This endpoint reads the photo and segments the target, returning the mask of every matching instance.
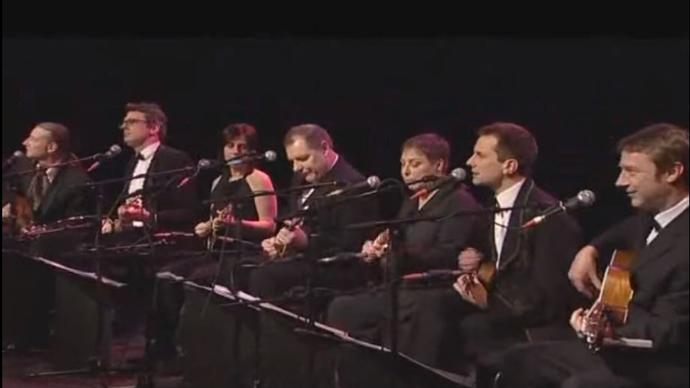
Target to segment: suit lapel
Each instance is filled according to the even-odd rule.
[[[687,230],[688,226],[688,209],[687,209],[682,213],[662,230],[652,242],[641,250],[637,260],[634,261],[633,266],[633,270],[637,270],[642,267],[654,261],[655,258],[662,256],[667,251],[672,248],[676,240],[682,237],[683,232]],[[643,242],[647,236],[646,236],[641,236]]]
[[[60,180],[61,175],[63,175],[64,168],[59,168],[59,169],[52,181],[49,185],[40,203],[39,207],[36,211],[36,213],[41,215],[42,217],[46,215],[50,209],[55,199],[57,192],[61,189],[58,187]]]
[[[520,251],[524,233],[520,228],[524,220],[525,207],[529,200],[534,187],[534,182],[528,178],[521,187],[517,197],[513,206],[519,209],[512,210],[500,258],[500,269],[505,268],[511,262],[515,260]],[[492,240],[494,234],[492,229]],[[493,246],[495,251],[495,240]]]
[[[340,170],[342,167],[342,157],[339,157],[337,162],[335,164],[317,183],[325,183],[339,181],[337,179],[340,175]],[[333,187],[318,187],[313,192],[305,202],[304,205],[310,205],[314,201],[324,197],[327,194],[335,190]]]
[[[161,144],[153,155],[152,158],[151,163],[147,172],[149,174],[153,174],[164,170],[163,165],[163,159],[160,155],[165,152],[163,149],[163,145]],[[148,189],[149,188],[158,184],[159,181],[165,181],[170,177],[163,177],[159,178],[155,177],[151,178],[147,177],[144,183],[144,187]]]
[[[150,201],[158,196],[156,192],[163,189],[162,184],[173,178],[172,176],[168,175],[167,176],[155,177],[146,177],[143,185],[145,204],[149,207],[155,208],[155,205]],[[161,144],[153,155],[152,159],[146,174],[153,174],[165,170],[163,165],[164,161],[160,154],[163,152],[163,145]]]

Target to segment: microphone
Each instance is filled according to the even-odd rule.
[[[437,179],[430,184],[426,187],[414,193],[414,194],[409,198],[413,200],[425,196],[434,191],[448,184],[455,183],[462,181],[466,178],[467,174],[463,168],[458,167],[452,170],[448,176],[441,177]]]
[[[582,190],[574,197],[568,199],[564,202],[560,202],[544,211],[539,215],[533,218],[521,226],[524,229],[529,228],[539,224],[549,217],[562,212],[566,212],[583,207],[589,207],[596,201],[596,195],[590,190]]]
[[[195,170],[200,170],[215,169],[225,165],[225,162],[217,160],[211,159],[200,159],[197,163]]]
[[[122,149],[118,144],[114,144],[104,153],[95,155],[94,158],[96,161],[85,171],[90,172],[96,169],[100,164],[104,160],[110,159],[121,153]]]
[[[321,258],[316,261],[320,264],[327,264],[344,263],[348,262],[357,261],[365,257],[362,253],[349,252],[341,253],[331,256]]]
[[[16,150],[10,157],[4,161],[3,166],[3,170],[8,167],[12,165],[18,159],[24,156],[23,152],[19,150]]]
[[[269,150],[261,154],[256,154],[242,155],[231,159],[225,162],[225,165],[230,166],[254,161],[265,160],[271,162],[277,160],[277,154],[274,150]]]
[[[163,232],[155,233],[154,232],[153,237],[157,238],[161,238],[182,237],[196,237],[195,233],[187,232],[176,231],[172,231],[170,232]]]
[[[412,273],[402,276],[402,279],[406,281],[411,281],[431,279],[440,278],[457,277],[467,272],[459,270],[435,269],[437,270],[430,270],[426,272],[416,273]]]
[[[441,178],[441,177],[434,175],[427,175],[419,179],[412,181],[406,183],[408,186],[414,184],[420,183],[424,183],[436,181]]]
[[[372,175],[365,180],[355,183],[340,189],[335,190],[327,194],[326,197],[331,197],[339,195],[346,193],[357,191],[363,189],[375,189],[379,187],[381,183],[379,176]]]
[[[197,176],[201,170],[209,169],[214,167],[218,165],[216,162],[208,159],[200,159],[198,162],[193,174],[189,176],[183,178],[176,187],[178,189],[184,186],[191,180]]]
[[[270,150],[260,154],[254,154],[242,155],[226,160],[221,161],[213,159],[200,159],[197,164],[196,172],[197,174],[199,170],[216,169],[225,166],[229,166],[236,165],[244,163],[251,161],[262,160],[272,161],[276,160],[277,156],[275,151]]]

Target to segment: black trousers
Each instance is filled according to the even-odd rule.
[[[249,293],[274,303],[303,316],[311,315],[315,320],[320,320],[333,297],[342,293],[362,287],[366,281],[366,268],[358,263],[347,263],[324,266],[312,265],[308,261],[294,259],[266,263],[254,269],[249,276]],[[258,314],[256,331],[259,335],[257,355],[260,361],[258,371],[263,387],[300,387],[313,386],[314,379],[318,379],[320,363],[326,355],[322,352],[321,345],[325,345],[318,338],[294,330],[303,325],[270,312],[263,311]],[[310,281],[312,294],[307,297],[305,291]],[[326,341],[326,347],[331,345],[330,341]]]
[[[593,354],[582,341],[554,341],[540,343],[519,345],[512,348],[503,355],[500,368],[501,373],[499,386],[505,388],[545,388],[549,387],[570,388],[672,388],[689,387],[688,379],[687,350],[674,361],[669,358],[644,351],[608,348],[602,350],[600,354]]]
[[[154,286],[152,306],[147,327],[147,337],[151,342],[153,356],[163,359],[176,356],[175,337],[179,325],[180,311],[185,303],[183,285],[184,281],[190,281],[203,285],[217,284],[227,286],[232,282],[237,282],[237,288],[246,289],[248,272],[247,268],[253,267],[233,266],[234,257],[228,257],[221,262],[216,257],[203,254],[199,256],[190,257],[175,261],[162,267],[156,275]],[[253,263],[260,259],[253,257],[241,260],[244,263]]]
[[[329,306],[327,316],[327,323],[348,332],[351,336],[373,343],[390,345],[391,323],[391,308],[392,298],[389,288],[380,286],[366,291],[340,296],[334,299]],[[398,293],[398,323],[397,327],[400,347],[406,349],[412,346],[415,326],[413,320],[416,311],[422,308],[419,304],[433,298],[437,295],[445,293],[446,286],[441,288],[437,287],[425,288],[399,288]]]
[[[412,357],[431,366],[452,370],[461,371],[463,365],[485,355],[502,349],[525,339],[520,323],[507,307],[498,300],[490,300],[489,309],[483,310],[463,300],[455,290],[450,287],[419,295],[408,319],[402,322],[401,332],[406,336],[400,342],[400,350]]]
[[[304,259],[289,259],[288,260],[267,262],[253,270],[249,276],[248,290],[252,295],[264,298],[274,298],[294,288],[306,288],[307,282],[311,280],[311,284],[314,288],[344,291],[360,287],[365,284],[366,278],[364,267],[356,263],[324,266],[312,265]]]
[[[51,311],[54,307],[55,297],[54,287],[55,279],[53,270],[46,265],[17,254],[2,252],[2,326],[3,346],[11,344],[19,348],[38,346],[44,346],[48,344],[51,319]]]

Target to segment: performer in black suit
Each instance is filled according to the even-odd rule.
[[[369,199],[346,201],[332,207],[324,196],[333,191],[334,187],[321,187],[297,193],[291,200],[292,211],[310,208],[315,211],[314,218],[307,216],[304,222],[293,219],[273,237],[262,241],[262,246],[270,262],[266,265],[259,267],[250,274],[249,285],[250,293],[263,297],[277,296],[295,286],[304,285],[309,272],[309,264],[298,259],[280,261],[283,258],[309,250],[323,256],[344,251],[351,252],[358,251],[369,230],[348,230],[341,227],[347,225],[377,219],[378,209],[375,199]],[[284,141],[287,157],[292,163],[295,174],[292,182],[293,186],[301,184],[339,182],[347,185],[363,181],[364,177],[334,150],[332,139],[326,130],[315,124],[305,124],[291,128],[286,135]],[[364,279],[356,268],[331,267],[318,270],[315,277],[316,285],[335,288],[348,288],[362,283]],[[316,231],[318,227],[318,241],[310,241],[309,234]]]
[[[470,292],[469,282],[477,281],[471,274],[461,275],[453,286],[420,302],[410,321],[409,338],[401,338],[401,351],[431,365],[449,367],[457,366],[459,359],[471,360],[491,350],[504,347],[506,343],[525,338],[522,329],[547,323],[566,317],[576,293],[568,284],[566,275],[570,259],[581,245],[581,232],[579,226],[569,215],[558,215],[531,229],[524,230],[519,227],[542,209],[557,203],[553,197],[537,187],[530,177],[538,150],[534,137],[523,127],[510,123],[495,123],[480,128],[472,156],[466,162],[471,169],[473,184],[489,187],[495,194],[495,204],[502,208],[517,207],[513,210],[487,215],[492,226],[486,238],[491,251],[485,256],[479,249],[467,248],[458,257],[460,269],[468,271],[476,270],[482,260],[491,264],[497,269],[494,279],[488,287],[488,297],[484,298],[480,294]]]
[[[121,230],[123,226],[142,226],[146,224],[159,229],[173,229],[180,230],[191,229],[197,213],[197,196],[195,184],[193,179],[181,187],[177,187],[184,175],[177,174],[134,179],[125,183],[123,190],[116,202],[117,207],[117,220],[108,220],[104,223],[103,232],[108,233]],[[125,106],[126,115],[121,126],[125,143],[134,150],[135,154],[129,162],[125,177],[131,177],[142,174],[151,174],[194,166],[191,158],[184,152],[163,144],[167,133],[167,116],[156,103],[130,103]],[[133,194],[121,204],[121,199]],[[136,202],[140,205],[127,206]]]
[[[291,220],[273,236],[262,241],[263,255],[245,260],[255,260],[259,266],[248,274],[248,293],[264,298],[277,298],[283,307],[304,313],[305,296],[299,294],[297,300],[281,301],[285,292],[304,285],[311,279],[314,288],[340,290],[362,285],[365,280],[364,272],[358,263],[323,266],[308,261],[343,251],[352,252],[358,251],[370,230],[345,230],[343,226],[377,219],[378,214],[375,196],[334,204],[338,196],[325,197],[339,188],[332,185],[295,193],[290,200],[290,208],[284,215],[294,215],[303,210],[309,210],[303,221]],[[185,312],[196,309],[192,298],[186,298],[187,305],[184,309],[178,339],[186,354],[196,351],[197,356],[217,355],[233,365],[231,380],[254,381],[261,380],[261,386],[270,387],[305,386],[308,366],[304,361],[309,351],[302,346],[291,330],[269,313],[262,312],[255,314],[254,310],[243,308],[223,309],[233,317],[222,324],[213,324],[208,317],[205,323]],[[334,150],[332,138],[325,129],[312,123],[290,128],[284,139],[285,150],[295,172],[292,185],[339,182],[346,185],[362,182],[365,178]],[[228,375],[228,368],[222,363],[206,363],[203,375]],[[323,309],[324,294],[312,298],[311,311],[316,318]],[[196,327],[203,327],[204,333],[199,336],[187,329],[194,318]],[[226,385],[227,381],[213,383],[189,383],[200,386]],[[207,350],[199,351],[199,343],[206,344]],[[236,338],[228,343],[227,338]],[[318,232],[318,239],[312,236]]]
[[[76,158],[71,152],[69,130],[63,125],[58,123],[44,122],[35,126],[23,143],[26,149],[26,157],[30,162],[21,161],[13,171],[22,172],[33,163],[36,168],[36,173],[20,175],[11,181],[10,185],[14,186],[17,194],[25,196],[31,205],[33,224],[44,224],[75,216],[87,214],[92,209],[92,205],[89,201],[88,189],[84,186],[89,180],[88,176],[82,167],[78,165],[52,166],[63,163]]]
[[[79,164],[55,166],[77,158],[71,152],[70,133],[67,127],[58,123],[44,122],[35,126],[24,141],[26,159],[17,162],[14,171],[20,173],[10,184],[15,186],[11,195],[28,199],[31,217],[30,222],[24,233],[36,226],[91,213],[93,208],[88,189],[85,185],[90,180]],[[53,272],[45,266],[34,262],[24,257],[3,253],[3,295],[9,299],[3,299],[3,316],[8,320],[3,322],[3,342],[15,342],[16,346],[44,345],[48,335],[49,313],[53,306],[54,284]],[[26,246],[19,244],[18,248],[30,254],[55,259],[62,253],[74,247],[80,238],[78,233],[57,233],[49,236],[45,235],[33,240]],[[3,205],[3,217],[9,214],[11,203]],[[8,246],[3,241],[3,248],[10,248],[13,242],[7,240]],[[34,169],[33,174],[20,174]]]
[[[125,181],[123,189],[113,205],[111,212],[103,222],[102,231],[105,236],[103,245],[125,245],[139,243],[144,236],[148,237],[145,241],[156,242],[153,233],[172,231],[192,232],[198,213],[197,189],[193,178],[182,184],[185,176],[193,175],[194,163],[187,153],[164,144],[167,133],[167,116],[157,103],[128,103],[125,107],[125,116],[121,125],[124,143],[133,149],[134,155],[127,166],[125,177],[130,178],[143,174],[150,174],[146,177]],[[130,286],[126,289],[131,300],[117,305],[115,329],[132,330],[137,328],[150,305],[154,274],[164,265],[172,260],[173,249],[163,248],[155,250],[155,256],[142,256],[135,253],[122,255],[118,260],[106,261],[103,270],[106,275],[125,282]],[[171,239],[176,251],[190,250],[201,246],[200,240],[192,239]],[[164,175],[155,174],[189,167],[188,172]]]
[[[578,289],[589,296],[593,296],[600,282],[596,274],[597,262],[603,262],[612,249],[637,249],[638,253],[632,264],[631,275],[634,296],[629,305],[629,314],[626,323],[619,327],[609,327],[603,334],[611,338],[626,337],[652,340],[652,349],[603,348],[598,354],[591,353],[583,341],[546,343],[514,348],[505,356],[500,379],[502,387],[520,388],[563,387],[613,388],[622,387],[688,387],[688,381],[688,186],[688,131],[670,124],[656,124],[647,127],[621,140],[618,146],[620,153],[620,173],[615,184],[626,191],[634,208],[640,210],[640,214],[627,219],[606,232],[579,251],[572,265],[569,275]],[[585,310],[577,309],[572,314],[570,324],[577,333],[583,330]]]

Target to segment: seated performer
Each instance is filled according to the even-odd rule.
[[[578,309],[572,313],[570,324],[575,332],[601,341],[629,338],[652,341],[648,349],[604,345],[598,353],[591,352],[585,340],[578,340],[525,345],[513,348],[504,357],[499,380],[501,387],[519,388],[564,387],[610,388],[635,387],[689,387],[688,374],[688,174],[688,131],[671,124],[654,124],[624,138],[618,143],[620,172],[615,185],[625,190],[632,206],[640,212],[614,226],[579,251],[571,267],[570,276],[577,288],[590,297],[594,295],[601,283],[597,275],[597,263],[604,262],[613,249],[636,250],[630,270],[633,297],[626,309],[628,318],[617,326],[607,319],[600,320],[588,310]]]
[[[575,303],[576,293],[568,283],[566,274],[570,259],[581,245],[581,231],[576,222],[568,215],[560,214],[535,227],[527,229],[520,227],[541,210],[557,203],[553,197],[537,187],[530,176],[537,157],[537,144],[532,134],[519,125],[499,122],[480,128],[472,156],[467,161],[475,185],[486,186],[494,192],[496,207],[516,209],[487,214],[492,227],[485,238],[491,253],[486,257],[478,249],[466,248],[458,257],[460,268],[467,271],[476,270],[481,262],[488,263],[496,270],[493,279],[481,285],[478,277],[471,274],[460,275],[453,287],[420,301],[409,322],[411,328],[410,341],[401,342],[401,351],[429,365],[450,368],[459,367],[458,362],[467,362],[493,349],[499,349],[516,340],[524,340],[523,328],[543,325],[561,319],[565,322],[570,303]]]
[[[88,189],[85,184],[89,182],[88,176],[82,167],[77,164],[70,164],[57,167],[52,167],[77,158],[71,153],[70,132],[64,125],[56,123],[46,122],[35,126],[23,143],[26,150],[25,157],[35,164],[36,170],[34,174],[17,176],[12,182],[18,195],[26,197],[31,206],[32,224],[43,224],[53,222],[74,216],[84,215],[93,209],[89,202]],[[3,205],[3,216],[9,216],[9,203]],[[27,163],[16,163],[21,166]],[[15,172],[23,172],[15,168]]]
[[[126,298],[120,298],[115,308],[114,333],[139,330],[150,307],[150,296],[153,290],[153,275],[166,263],[171,262],[174,251],[196,248],[201,245],[196,239],[166,239],[174,245],[173,249],[166,247],[154,250],[147,249],[145,245],[156,243],[155,233],[167,232],[192,231],[198,212],[197,190],[194,178],[188,180],[184,178],[193,175],[194,163],[187,153],[164,144],[168,131],[168,121],[166,115],[158,104],[142,102],[125,104],[125,116],[121,125],[124,144],[133,149],[134,153],[126,168],[125,181],[121,192],[104,218],[101,231],[105,235],[101,242],[105,246],[140,246],[142,250],[128,250],[118,255],[118,259],[106,261],[102,268],[105,276],[127,283]],[[166,174],[177,169],[177,173]],[[147,176],[130,179],[142,175]],[[91,297],[84,293],[83,297]]]
[[[256,242],[255,255],[260,247],[258,243],[274,233],[277,213],[277,203],[275,195],[260,196],[244,199],[238,203],[231,203],[230,198],[240,198],[249,196],[253,193],[274,190],[271,178],[251,162],[246,162],[225,167],[218,178],[213,181],[210,195],[212,220],[199,222],[195,228],[195,235],[212,240],[223,238],[227,227],[228,237],[235,237],[236,223],[241,220],[241,236],[243,240]],[[177,326],[179,313],[184,299],[181,284],[183,280],[189,280],[199,283],[211,283],[217,280],[221,284],[229,285],[232,274],[230,272],[232,257],[227,258],[221,270],[216,255],[203,254],[200,258],[186,258],[163,267],[157,274],[154,306],[155,344],[154,355],[163,359],[175,356],[174,336]],[[255,128],[249,124],[237,123],[228,125],[222,132],[222,161],[228,160],[257,152],[258,138]],[[234,243],[225,243],[209,244],[209,248],[239,249],[238,244],[250,245],[244,242]],[[246,247],[246,252],[252,252],[252,247]],[[230,252],[226,256],[234,256]]]
[[[375,200],[369,199],[346,201],[333,206],[323,202],[325,195],[334,191],[334,187],[325,186],[305,190],[292,198],[292,211],[311,208],[315,211],[315,224],[312,217],[307,216],[304,222],[291,220],[287,225],[281,228],[275,236],[264,240],[261,244],[270,263],[259,267],[250,274],[249,283],[249,290],[251,294],[262,297],[270,297],[277,296],[295,286],[305,285],[310,266],[307,262],[294,258],[295,254],[303,253],[309,250],[323,256],[343,251],[352,252],[359,249],[368,231],[362,230],[346,230],[343,226],[376,219],[378,212]],[[332,138],[325,129],[313,124],[305,124],[291,128],[285,136],[284,143],[288,159],[292,162],[294,171],[293,186],[303,184],[339,182],[343,184],[352,184],[363,181],[364,177],[358,172],[340,155],[334,150]],[[363,280],[360,271],[351,268],[325,267],[318,269],[314,277],[315,285],[334,288],[347,288],[362,284]],[[317,232],[318,227],[318,241],[313,241],[309,233]],[[292,256],[294,260],[282,260],[287,252]]]
[[[167,229],[182,230],[189,229],[196,217],[196,188],[193,180],[181,187],[177,187],[183,176],[178,174],[137,178],[124,183],[124,189],[116,201],[117,211],[117,219],[105,219],[102,229],[103,233],[119,232],[130,226],[139,227],[146,225],[152,226],[156,229]],[[191,158],[184,152],[163,144],[167,134],[167,116],[156,103],[128,103],[125,107],[126,115],[121,126],[125,143],[134,150],[135,154],[129,162],[125,176],[129,178],[143,174],[152,174],[194,166]]]
[[[466,189],[455,184],[448,184],[427,193],[427,186],[434,185],[435,181],[424,182],[422,178],[433,177],[440,178],[447,177],[450,148],[448,142],[437,134],[427,133],[407,139],[402,146],[401,162],[401,176],[413,195],[405,200],[398,214],[399,219],[419,217],[441,217],[464,211],[478,211],[480,207]],[[396,259],[399,275],[438,269],[454,270],[458,268],[457,257],[463,247],[479,245],[479,237],[485,235],[479,214],[459,215],[438,221],[418,221],[401,227],[399,255]],[[328,320],[330,324],[348,331],[352,335],[375,342],[381,342],[377,332],[388,313],[386,309],[388,302],[386,292],[372,293],[368,291],[359,295],[337,297],[329,307]],[[383,260],[391,238],[391,229],[386,229],[373,240],[366,241],[362,248],[363,261],[370,263]],[[412,303],[414,289],[402,295],[406,302]],[[405,315],[404,306],[400,314]]]
[[[481,246],[488,226],[477,212],[481,208],[465,188],[456,184],[447,184],[428,192],[428,187],[437,182],[420,182],[423,178],[432,177],[447,179],[450,146],[447,141],[437,134],[429,133],[415,136],[404,141],[401,152],[401,177],[413,195],[403,203],[397,217],[401,219],[420,217],[450,217],[436,221],[420,221],[403,225],[394,251],[398,274],[402,276],[412,273],[439,269],[458,270],[457,256],[465,246]],[[350,296],[339,296],[330,304],[327,317],[328,324],[346,331],[352,336],[374,343],[389,344],[390,306],[390,296],[387,288],[381,288],[374,291],[367,291]],[[401,285],[398,302],[398,322],[407,322],[415,309],[419,296],[442,287],[447,288],[449,284],[447,278],[439,282],[406,282]],[[340,383],[349,386],[360,386],[372,382],[371,375],[356,373],[365,367],[366,361],[362,361],[361,354],[344,351],[339,353],[338,372]],[[364,262],[379,262],[389,258],[387,252],[392,233],[388,228],[373,240],[366,241],[361,250]],[[398,334],[400,342],[409,342],[414,331],[403,323],[399,328]],[[355,381],[359,376],[365,376],[366,380]]]
[[[286,308],[317,319],[334,293],[364,285],[367,279],[365,268],[357,262],[325,265],[314,262],[320,258],[344,252],[357,252],[371,230],[345,228],[349,225],[375,220],[379,214],[375,196],[354,199],[348,197],[360,193],[350,185],[362,184],[365,178],[349,164],[342,155],[336,152],[330,134],[315,123],[294,126],[285,134],[284,143],[287,157],[292,163],[294,172],[293,187],[312,184],[321,186],[297,191],[291,200],[291,210],[286,216],[299,215],[300,221],[295,221],[294,217],[273,236],[261,242],[264,250],[263,262],[249,274],[249,293],[258,297],[273,300]],[[237,360],[231,367],[244,380],[261,380],[261,386],[270,387],[307,386],[308,363],[303,362],[309,351],[301,345],[291,328],[274,319],[270,314],[254,314],[246,309],[231,310],[239,329],[239,343],[245,344],[244,348],[224,349],[225,354],[241,354],[247,356],[243,361]],[[226,338],[221,336],[219,332],[214,338]],[[314,291],[308,294],[302,290]],[[346,185],[338,187],[334,183]],[[260,336],[258,343],[253,342]]]
[[[7,183],[14,187],[9,197],[13,200],[3,205],[3,219],[17,215],[16,222],[21,222],[23,227],[19,232],[20,237],[30,235],[43,225],[73,217],[87,215],[93,211],[88,188],[89,177],[79,164],[59,165],[77,158],[71,153],[70,131],[64,125],[45,121],[35,126],[24,141],[26,159],[18,160],[13,169],[18,174]],[[12,254],[3,254],[3,344],[23,347],[47,344],[51,310],[54,305],[54,273],[46,266]],[[57,259],[58,254],[74,247],[80,237],[74,232],[49,235],[35,235],[28,245],[3,242],[3,249],[15,245],[25,253]]]

